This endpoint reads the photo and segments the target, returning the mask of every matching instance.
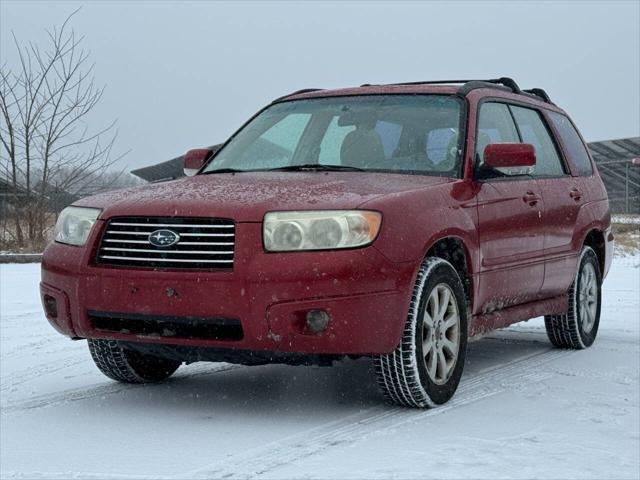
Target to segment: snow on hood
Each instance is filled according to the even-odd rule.
[[[241,222],[260,222],[266,212],[273,210],[347,209],[356,208],[363,203],[379,196],[421,189],[451,181],[447,178],[415,175],[351,172],[248,172],[237,174],[221,174],[203,175],[127,189],[113,191],[78,200],[74,205],[103,208],[102,219],[117,216],[194,216],[231,218]]]

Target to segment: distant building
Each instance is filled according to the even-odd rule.
[[[28,197],[28,191],[19,185],[15,190],[12,182],[0,177],[0,215],[4,217],[16,209],[16,207],[24,203]],[[51,213],[57,213],[81,197],[77,195],[71,194],[60,188],[48,185],[45,189],[45,208]],[[37,184],[33,190],[34,198],[38,196],[35,192],[40,192],[41,184]]]
[[[65,208],[84,196],[88,196],[81,194],[72,194],[61,188],[49,184],[45,186],[44,193],[46,200],[46,207],[49,212],[58,214]],[[39,183],[35,187],[36,191],[40,191],[41,187],[41,183]]]
[[[20,188],[14,190],[13,183],[0,177],[0,215],[4,216],[15,202],[19,202],[23,200],[26,196],[26,191]]]
[[[610,140],[588,143],[588,146],[595,161],[608,193],[612,212],[619,213],[631,213],[640,214],[640,165],[634,162],[634,158],[640,157],[640,136],[622,139]]]

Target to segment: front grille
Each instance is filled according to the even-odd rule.
[[[180,268],[232,269],[233,265],[235,238],[235,224],[231,219],[154,217],[115,217],[108,221],[98,252],[97,263],[118,266],[150,267],[155,269]],[[150,240],[150,234],[161,230],[168,230],[179,235],[179,240],[171,246],[156,246]]]
[[[165,338],[195,338],[237,341],[243,339],[243,331],[240,321],[235,319],[191,317],[159,316],[138,314],[89,311],[88,316],[93,327],[98,330],[117,333],[164,337]]]

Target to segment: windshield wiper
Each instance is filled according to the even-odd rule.
[[[200,173],[200,175],[204,175],[222,173],[258,172],[263,171],[316,171],[367,171],[361,168],[351,166],[335,165],[313,164],[304,164],[300,165],[292,165],[267,169],[261,169],[243,170],[231,168],[224,168],[211,170]]]
[[[269,171],[365,171],[364,169],[352,166],[336,165],[312,164],[304,164],[300,165],[293,165],[280,167],[269,169]]]
[[[248,170],[242,170],[231,168],[222,168],[220,169],[216,169],[202,172],[200,175],[212,174],[223,173],[234,173],[245,172]]]

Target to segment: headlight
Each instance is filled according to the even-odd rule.
[[[58,242],[80,246],[84,245],[95,222],[100,213],[99,209],[79,207],[67,207],[61,213],[56,223],[54,240]]]
[[[371,243],[376,237],[379,231],[382,217],[379,212],[359,210],[350,211],[307,211],[273,212],[267,213],[264,218],[263,231],[264,242],[266,250],[274,251],[323,250],[360,247]]]

